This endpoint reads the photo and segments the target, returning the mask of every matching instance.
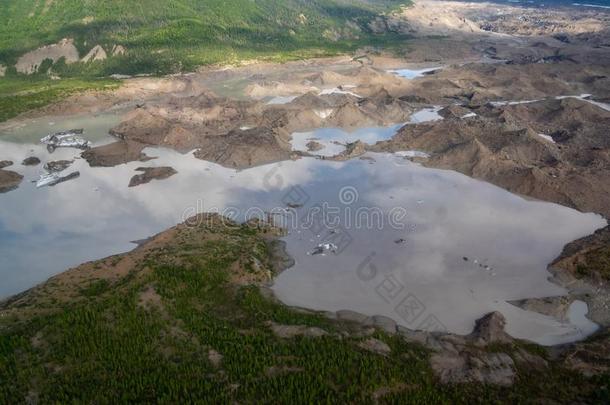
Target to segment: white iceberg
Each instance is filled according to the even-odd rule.
[[[42,138],[40,142],[49,146],[53,148],[64,147],[69,147],[82,149],[86,149],[90,147],[91,143],[79,135],[81,135],[84,133],[83,129],[74,129],[72,130],[59,132],[50,134]]]
[[[322,243],[318,245],[317,245],[312,252],[309,253],[312,255],[324,255],[328,252],[337,253],[338,249],[338,248],[335,244],[331,243]]]
[[[40,175],[39,179],[36,183],[36,187],[39,188],[50,186],[54,186],[58,184],[66,181],[71,180],[80,176],[80,172],[76,171],[66,175],[62,175],[62,172],[46,172]]]

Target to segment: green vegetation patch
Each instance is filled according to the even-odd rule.
[[[0,122],[5,121],[29,110],[40,108],[52,103],[57,102],[70,95],[81,92],[91,90],[109,90],[118,88],[120,81],[105,79],[75,79],[51,80],[45,76],[36,75],[31,77],[14,77],[0,78]]]
[[[597,277],[610,282],[610,246],[604,246],[586,254],[582,263],[576,264],[576,275],[579,277]]]
[[[137,264],[118,279],[106,276],[114,266],[106,261],[83,267],[82,272],[94,271],[100,279],[80,278],[73,272],[65,279],[56,279],[47,287],[19,297],[20,304],[5,304],[1,309],[13,315],[0,317],[0,403],[38,401],[42,403],[191,402],[303,403],[324,402],[356,403],[452,403],[529,402],[533,399],[565,402],[602,400],[607,393],[601,380],[589,379],[554,366],[544,373],[523,368],[514,388],[503,388],[472,384],[450,386],[438,384],[429,366],[429,351],[418,345],[376,330],[373,336],[389,345],[392,351],[388,357],[359,348],[362,329],[332,321],[318,314],[293,310],[261,295],[257,286],[232,282],[245,271],[243,265],[255,254],[264,268],[269,268],[271,261],[266,249],[269,230],[235,226],[224,228],[202,225],[182,228],[168,241],[140,253],[129,254]],[[324,329],[328,336],[280,338],[271,331],[270,322],[285,325],[307,325]],[[70,300],[58,301],[53,310],[36,315],[36,309],[54,293],[75,294]],[[491,347],[490,351],[501,350],[510,352],[511,348]]]

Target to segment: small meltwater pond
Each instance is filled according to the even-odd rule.
[[[411,80],[431,73],[438,70],[442,69],[442,67],[429,67],[431,68],[415,69],[402,69],[390,70],[389,72],[406,79]]]
[[[318,156],[329,157],[335,156],[346,150],[346,145],[358,140],[371,145],[377,142],[392,138],[400,128],[407,124],[417,124],[427,122],[442,120],[444,118],[438,113],[443,107],[433,106],[435,107],[424,108],[413,113],[410,118],[409,122],[391,125],[386,127],[378,127],[360,128],[350,131],[339,128],[321,128],[313,131],[293,133],[291,143],[293,150],[297,151],[308,152]]]
[[[308,132],[301,132],[293,133],[291,143],[294,151],[305,151],[319,156],[330,157],[338,155],[346,149],[345,145],[358,140],[369,144],[373,144],[379,141],[390,139],[405,124],[398,124],[387,127],[367,128],[361,128],[350,132],[340,128],[324,128]],[[320,149],[311,151],[309,146],[307,145],[314,141]]]
[[[10,159],[17,163],[9,168],[26,176],[18,189],[0,196],[0,297],[18,293],[72,266],[132,249],[131,241],[144,239],[180,222],[199,211],[217,211],[240,220],[270,212],[288,231],[285,241],[297,264],[277,277],[273,288],[278,297],[287,304],[321,310],[349,309],[370,315],[387,315],[408,328],[470,333],[476,319],[495,309],[507,316],[509,334],[548,345],[581,339],[593,332],[596,326],[586,319],[586,303],[574,303],[568,323],[517,308],[506,301],[566,294],[565,290],[549,282],[546,267],[568,242],[591,233],[607,223],[598,215],[584,214],[559,205],[523,199],[497,187],[451,171],[429,169],[413,163],[406,157],[425,157],[413,151],[396,154],[366,154],[366,158],[343,162],[306,158],[237,171],[159,147],[144,151],[156,160],[129,163],[112,168],[90,168],[77,149],[58,149],[52,154],[35,140],[54,130],[83,127],[89,140],[96,144],[110,142],[107,130],[115,124],[115,117],[98,116],[82,121],[56,119],[50,129],[49,120],[40,120],[25,127],[0,132],[0,160]],[[50,160],[76,159],[69,170],[81,172],[79,177],[53,187],[36,188],[32,181],[37,180],[42,166],[25,168],[18,163],[27,156],[39,156],[43,164]],[[173,177],[128,189],[129,180],[140,166],[171,166],[179,173]],[[323,129],[307,136],[317,138],[372,141],[390,136],[396,127],[362,130],[346,135]]]

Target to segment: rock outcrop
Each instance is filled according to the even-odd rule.
[[[40,159],[34,156],[33,156],[25,158],[22,162],[22,165],[27,166],[35,166],[40,164],[41,163]]]
[[[465,119],[454,115],[440,121],[404,126],[391,140],[380,142],[369,149],[376,151],[420,150],[432,155],[423,163],[427,166],[450,169],[490,182],[513,192],[561,204],[587,212],[593,211],[610,217],[610,184],[607,180],[610,176],[610,140],[606,135],[610,120],[610,112],[583,100],[573,99],[553,99],[513,105],[486,105],[475,109],[477,117]],[[539,133],[551,134],[552,142]]]
[[[48,45],[29,52],[20,57],[15,66],[18,73],[31,74],[36,73],[43,62],[48,59],[55,62],[63,57],[68,64],[80,61],[79,60],[79,54],[73,39],[63,39],[56,44]]]
[[[469,340],[478,345],[488,345],[494,343],[509,343],[513,340],[505,331],[506,320],[502,314],[498,312],[495,312],[488,314],[476,321],[475,328],[471,335],[468,336]]]
[[[22,175],[12,171],[0,169],[0,193],[5,193],[13,190],[17,188],[23,179]]]
[[[143,162],[152,159],[142,152],[146,146],[146,145],[136,142],[119,141],[105,145],[92,148],[82,153],[81,156],[88,162],[91,167],[111,167],[133,161],[139,161]]]
[[[140,167],[135,170],[143,173],[135,175],[131,178],[129,183],[129,187],[134,187],[151,182],[153,180],[161,180],[166,179],[178,173],[176,170],[170,167]]]
[[[107,54],[103,47],[99,45],[97,45],[91,49],[87,54],[87,55],[82,58],[81,61],[82,62],[86,63],[98,61],[102,61],[107,59]]]
[[[431,357],[431,367],[438,376],[441,381],[446,384],[475,383],[491,384],[505,386],[509,386],[513,384],[516,374],[514,361],[507,353],[487,353],[479,351],[471,351],[466,349],[456,354],[444,353],[440,354],[436,354]]]
[[[315,140],[310,140],[306,145],[308,151],[311,152],[315,152],[325,148],[324,147],[324,146]]]
[[[597,231],[593,234],[572,242],[564,247],[562,254],[550,265],[554,268],[561,268],[569,272],[576,277],[580,278],[585,277],[591,279],[595,285],[610,282],[610,225]]]
[[[516,376],[516,367],[515,362],[509,353],[513,350],[507,348],[506,351],[491,351],[487,348],[492,344],[510,344],[514,340],[504,331],[505,319],[499,312],[493,312],[476,321],[475,329],[470,335],[463,337],[451,335],[438,336],[434,345],[437,349],[430,359],[431,366],[442,382],[451,384],[473,382],[506,386],[512,385]],[[527,353],[521,357],[531,360],[533,355]]]

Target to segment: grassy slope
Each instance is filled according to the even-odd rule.
[[[601,400],[603,381],[590,380],[571,372],[553,368],[544,373],[523,369],[515,387],[508,389],[473,384],[443,387],[437,383],[428,365],[429,352],[420,346],[380,332],[374,334],[392,348],[392,355],[387,357],[371,353],[357,347],[364,338],[353,333],[353,326],[333,322],[317,315],[296,312],[262,297],[256,287],[236,284],[231,280],[237,273],[261,279],[270,265],[268,250],[261,231],[242,226],[226,228],[204,224],[195,228],[186,228],[135,254],[118,256],[85,265],[0,308],[4,311],[0,321],[0,403],[16,403],[28,398],[45,403],[188,402],[225,403],[229,402],[298,403],[329,402],[368,403],[377,400],[392,403],[470,403],[547,401],[576,402]],[[332,334],[326,337],[281,339],[275,336],[267,325],[268,321],[321,327]],[[213,365],[208,356],[211,348],[224,356],[220,365]],[[143,300],[152,287],[157,299]],[[262,268],[253,268],[251,256],[256,257]],[[110,277],[115,272],[121,276]]]
[[[0,79],[0,122],[83,89],[95,89],[105,85],[92,79],[113,74],[136,74],[149,73],[158,75],[182,71],[190,71],[201,65],[231,62],[255,58],[278,61],[330,55],[353,50],[362,45],[381,45],[388,48],[405,39],[398,35],[375,36],[366,31],[366,23],[380,13],[404,3],[409,0],[253,0],[140,0],[136,2],[124,0],[2,0],[0,4],[0,65],[10,66],[7,77]],[[51,69],[64,78],[80,79],[59,84],[49,81],[45,73],[36,78],[25,78],[11,69],[20,55],[44,45],[55,43],[63,38],[74,38],[82,57],[95,45],[101,45],[109,52],[116,43],[128,48],[128,55],[113,57],[101,62],[67,65],[60,61]],[[342,39],[333,42],[324,36],[326,30],[342,33]]]
[[[86,79],[70,78],[58,81],[50,80],[44,77],[38,76],[28,78],[24,77],[16,77],[5,80],[0,80],[0,122],[7,120],[18,115],[23,112],[43,107],[46,105],[59,101],[63,98],[71,94],[91,90],[106,90],[116,88],[120,85],[120,81],[105,79]]]
[[[11,64],[24,52],[45,44],[53,43],[64,37],[74,38],[82,55],[96,44],[102,44],[107,49],[118,42],[131,51],[129,56],[85,67],[63,68],[65,74],[161,73],[192,68],[199,65],[256,56],[294,57],[298,55],[325,54],[348,49],[375,39],[365,29],[366,23],[377,14],[405,2],[397,0],[312,0],[235,0],[228,2],[220,0],[141,0],[137,2],[122,0],[62,0],[46,1],[50,6],[45,8],[45,0],[6,0],[0,3],[0,63]],[[345,32],[345,39],[335,42],[328,40],[322,35],[327,28]],[[346,26],[348,20],[360,26],[365,32]],[[306,20],[299,18],[302,13]]]

